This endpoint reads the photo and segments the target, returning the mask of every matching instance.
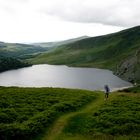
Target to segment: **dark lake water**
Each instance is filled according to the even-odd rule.
[[[93,90],[103,90],[104,85],[107,83],[112,90],[125,87],[132,86],[129,82],[122,80],[113,74],[111,71],[102,69],[90,68],[76,68],[64,66],[49,65],[45,64],[43,65],[36,65],[29,67],[19,69],[15,70],[11,70],[6,72],[0,73],[0,86],[9,86],[28,87],[56,87],[71,88],[75,88]]]

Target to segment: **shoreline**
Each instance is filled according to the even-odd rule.
[[[135,86],[127,86],[127,87],[115,88],[110,91],[113,92],[120,90],[126,89],[134,87]]]
[[[104,89],[98,90],[94,89],[96,90],[85,89],[79,88],[72,88],[58,87],[44,87],[40,86],[42,87],[38,87],[24,86],[4,86],[0,85],[0,87],[9,88],[36,88],[34,89],[39,88],[54,88],[67,89],[80,90],[94,91],[92,92],[96,91],[100,91],[104,92]],[[131,88],[135,86],[126,86],[128,87],[114,88],[110,89],[110,93],[113,92],[121,90]]]

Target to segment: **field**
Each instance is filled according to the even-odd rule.
[[[8,88],[0,87],[0,139],[28,139],[36,137],[39,134],[45,129],[49,127],[50,125],[56,118],[64,113],[77,110],[79,108],[89,102],[95,99],[97,95],[93,94],[93,92],[89,92],[80,90],[59,89],[45,88]]]
[[[87,139],[91,140],[96,138],[97,139],[111,139],[109,140],[118,139],[123,139],[121,140],[130,139],[140,139],[140,95],[136,94],[132,95],[134,94],[119,93],[116,97],[113,97],[114,95],[111,97],[110,102],[107,103],[101,106],[96,111],[92,110],[86,113],[80,113],[76,115],[69,119],[67,125],[64,127],[63,132],[61,135],[61,139],[68,140],[72,137],[71,139],[74,139],[74,137],[83,137],[83,139],[87,140]]]
[[[94,140],[140,140],[140,87],[132,88],[121,91],[111,93],[109,100],[105,101],[104,98],[104,94],[100,92],[81,90],[66,89],[52,88],[9,88],[0,87],[0,127],[0,139],[20,139],[49,140]]]

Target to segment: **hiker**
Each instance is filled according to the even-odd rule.
[[[105,92],[104,90],[105,94],[105,99],[106,101],[109,97],[109,94],[110,90],[108,85],[105,85],[104,88]]]

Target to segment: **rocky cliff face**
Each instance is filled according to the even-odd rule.
[[[126,59],[121,61],[117,67],[117,69],[115,73],[115,74],[124,79],[130,82],[135,83],[140,83],[140,48],[137,50],[136,50],[135,54],[134,54]]]

